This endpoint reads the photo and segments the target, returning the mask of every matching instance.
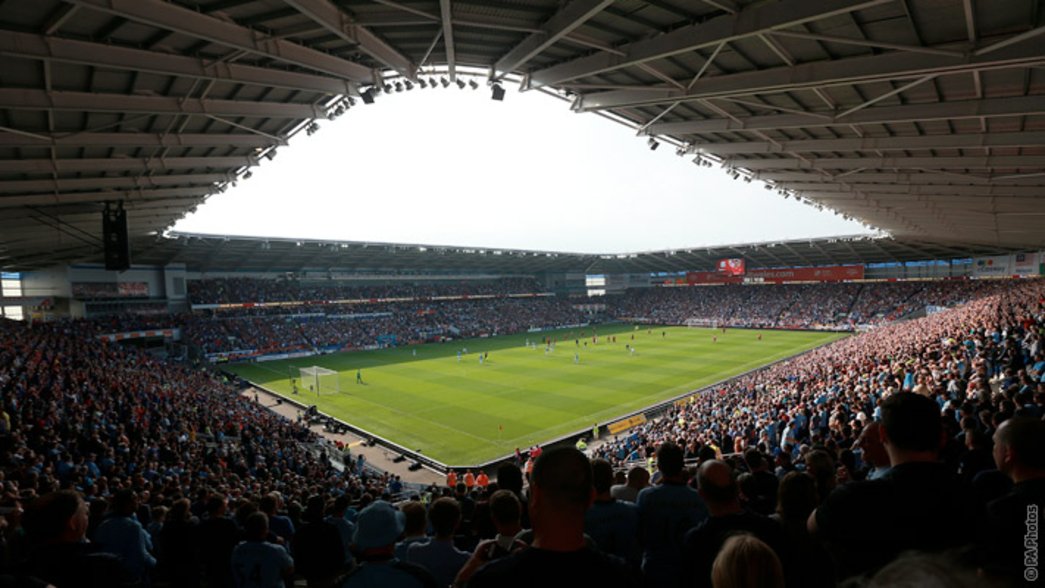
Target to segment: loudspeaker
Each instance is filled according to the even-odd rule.
[[[122,203],[113,208],[107,202],[103,215],[103,225],[102,230],[104,246],[105,269],[112,271],[124,271],[130,269],[130,252],[126,211],[123,208]]]

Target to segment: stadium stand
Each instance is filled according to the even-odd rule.
[[[526,277],[488,284],[334,286],[315,285],[299,275],[348,273],[541,276],[563,295],[581,294],[585,273],[674,283],[725,258],[743,258],[754,270],[852,263],[901,266],[888,279],[985,276],[995,256],[1042,260],[1045,164],[1040,3],[1027,0],[761,0],[532,2],[252,0],[5,0],[0,17],[0,270],[47,273],[45,293],[0,293],[6,308],[28,309],[29,322],[0,321],[0,586],[239,587],[287,583],[312,586],[434,586],[434,570],[392,556],[417,550],[427,519],[456,524],[455,550],[472,551],[455,585],[606,584],[673,586],[832,586],[851,577],[868,586],[989,586],[1038,582],[1040,513],[1045,500],[1045,287],[1040,280],[970,280],[623,289],[581,311],[556,299],[510,297],[542,290]],[[540,91],[634,129],[652,149],[668,142],[677,154],[810,207],[857,219],[883,231],[880,235],[605,255],[361,243],[170,234],[172,223],[250,176],[300,133],[390,93],[481,84],[503,101],[506,86]],[[166,360],[98,336],[144,329],[183,328],[186,343],[212,353],[256,354],[437,338],[444,332],[482,334],[569,323],[581,312],[664,324],[859,330],[859,334],[705,390],[657,417],[591,447],[597,467],[576,449],[535,447],[500,467],[489,486],[410,489],[359,459],[345,461],[311,428],[263,407],[209,368]],[[629,562],[611,558],[607,528],[585,529],[592,494],[606,501],[606,464],[645,475],[627,475],[639,531]],[[117,242],[128,246],[113,265],[164,284],[123,283],[133,295],[122,299],[114,272],[99,277]],[[126,211],[129,228],[123,235],[100,221],[100,212]],[[282,280],[191,278],[196,276],[282,273]],[[999,263],[991,277],[1045,274]],[[696,517],[674,517],[667,497],[676,496]],[[414,300],[375,303],[401,292]],[[413,547],[396,550],[408,528]]]
[[[946,547],[974,546],[973,521],[983,518],[985,533],[1013,524],[998,500],[1040,500],[1040,448],[1027,445],[1040,437],[1045,412],[1045,285],[1042,281],[821,286],[823,301],[846,297],[840,308],[863,299],[878,301],[866,308],[894,308],[915,298],[922,302],[971,301],[931,316],[890,323],[693,396],[689,403],[594,449],[594,454],[622,467],[658,453],[663,442],[676,446],[689,464],[722,462],[713,484],[685,469],[668,477],[700,505],[700,518],[656,541],[679,542],[687,529],[705,529],[685,545],[723,544],[715,528],[746,528],[775,550],[790,585],[826,585],[853,574],[872,574],[907,548],[935,553]],[[113,325],[112,319],[34,325],[0,321],[0,393],[3,395],[5,570],[57,582],[54,519],[71,520],[82,507],[90,522],[72,534],[100,540],[75,553],[77,566],[121,565],[130,586],[134,577],[159,584],[208,586],[230,583],[232,549],[242,539],[256,541],[261,522],[250,517],[265,503],[268,517],[282,519],[268,540],[305,564],[297,571],[322,568],[324,578],[349,571],[352,552],[338,548],[337,560],[312,561],[317,549],[293,538],[296,530],[315,528],[330,512],[350,526],[356,513],[376,497],[392,497],[393,477],[353,467],[335,468],[330,458],[336,450],[304,427],[265,410],[220,377],[101,341],[90,335]],[[939,498],[944,490],[957,500],[937,509],[940,521],[961,520],[961,531],[914,534],[905,542],[875,540],[878,517],[898,516],[889,508],[889,484],[908,484],[918,460],[909,459],[900,430],[934,425],[946,443],[920,459],[947,482],[927,497]],[[462,507],[456,543],[477,554],[492,544],[487,501],[499,487],[426,488],[424,495],[459,501]],[[795,289],[775,286],[753,287],[759,294],[737,302],[738,318],[754,321],[780,315]],[[866,480],[874,466],[868,449],[856,449],[859,433],[876,421],[889,433],[882,438],[893,467],[876,484]],[[676,289],[625,297],[621,307],[633,311],[639,302],[683,317],[699,306]],[[1005,579],[1014,573],[1010,555],[978,548],[959,559]],[[105,558],[128,547],[112,547],[116,517],[127,532],[139,535],[145,559]],[[661,584],[695,574],[693,582],[709,586],[712,553],[700,553],[703,571],[670,572],[650,563]],[[995,459],[973,459],[981,448],[974,440],[994,439]],[[912,416],[892,405],[910,396],[925,404]],[[807,516],[815,508],[815,532],[809,536],[791,505]],[[782,532],[798,537],[791,544],[801,548],[780,548]],[[865,501],[858,511],[848,513],[850,495]],[[638,493],[640,529],[648,500]],[[689,290],[736,297],[724,288]],[[743,318],[744,302],[755,302],[750,319]],[[833,568],[815,554],[830,553]],[[817,288],[800,286],[804,297]],[[276,340],[287,334],[265,331]]]

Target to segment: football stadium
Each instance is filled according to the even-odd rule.
[[[645,587],[1017,586],[1039,583],[1039,518],[1045,490],[1045,11],[1033,0],[0,0],[0,586],[187,588],[608,586]],[[599,169],[560,156],[554,173],[536,154],[499,166],[476,205],[529,236],[520,247],[459,229],[478,222],[446,194],[483,175],[466,167],[464,145],[491,153],[525,140],[509,123],[489,137],[467,127],[485,112],[533,97],[607,131],[596,139],[561,121],[545,140],[604,161]],[[271,176],[333,131],[391,114],[378,133],[401,142],[393,149],[357,131],[349,141],[393,166],[392,176],[335,147],[342,159]],[[398,107],[438,96],[463,106],[427,115],[454,124],[437,148],[418,158],[413,140],[428,132]],[[248,231],[256,190],[278,191],[275,219],[307,229]],[[445,238],[412,227],[448,224],[431,213],[441,207],[463,219]],[[632,236],[673,234],[689,244],[631,249]],[[578,249],[553,239],[585,229],[608,238]],[[681,200],[653,180],[670,168],[687,186]],[[515,202],[516,188],[551,194],[551,206]],[[307,197],[333,182],[338,201],[314,206]],[[640,147],[594,152],[612,134]],[[344,239],[319,236],[329,220],[347,226]],[[632,221],[622,230],[599,223],[613,210]],[[222,230],[185,230],[210,213]],[[606,182],[626,194],[627,206],[612,201]],[[392,210],[368,217],[372,201],[384,201]]]

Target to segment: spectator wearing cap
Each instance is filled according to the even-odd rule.
[[[143,583],[147,582],[149,572],[156,566],[156,560],[151,552],[153,548],[151,538],[135,516],[139,505],[136,493],[128,488],[117,492],[112,503],[112,515],[100,524],[95,535],[95,540],[104,551],[118,556],[130,576]]]
[[[408,547],[406,560],[421,566],[430,571],[442,587],[453,583],[459,571],[469,559],[470,554],[455,547],[453,541],[455,533],[461,521],[460,505],[453,498],[443,497],[434,501],[429,508],[428,516],[435,534],[428,542],[416,543]]]
[[[986,570],[993,575],[1015,582],[1023,579],[1026,568],[1024,558],[1025,548],[1024,541],[1028,533],[1029,519],[1036,518],[1040,529],[1042,510],[1045,506],[1045,422],[1037,418],[1021,416],[1009,419],[1002,423],[994,435],[994,458],[999,470],[1010,478],[1014,485],[1008,493],[988,504],[986,510],[986,532],[981,535],[984,540],[983,548],[987,555]]]
[[[354,546],[361,562],[349,573],[342,584],[342,588],[442,588],[430,572],[422,567],[395,558],[395,544],[405,527],[405,516],[392,505],[382,500],[376,500],[361,511],[356,522],[356,530],[354,536]]]
[[[588,546],[584,534],[584,516],[594,497],[591,466],[584,454],[571,446],[545,450],[535,463],[530,491],[530,510],[534,534],[532,546],[486,564],[478,570],[468,583],[469,588],[504,588],[546,586],[612,586],[626,588],[637,588],[640,584],[639,576],[624,561]]]
[[[943,441],[943,432],[939,405],[931,399],[909,392],[899,392],[882,402],[881,438],[893,468],[878,480],[850,483],[837,488],[809,518],[809,531],[824,540],[834,559],[841,578],[872,573],[905,551],[914,550],[935,552],[966,545],[971,539],[971,521],[975,519],[969,491],[951,468],[938,461],[938,453]]]
[[[245,541],[240,543],[233,551],[231,558],[231,565],[237,588],[282,588],[293,583],[294,561],[283,546],[266,541],[269,531],[267,514],[257,511],[247,516],[244,527]]]

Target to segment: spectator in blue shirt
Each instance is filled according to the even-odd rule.
[[[149,571],[156,565],[156,560],[152,554],[152,543],[148,534],[136,518],[135,514],[138,508],[138,498],[133,490],[123,489],[116,493],[112,505],[112,515],[100,524],[96,532],[95,539],[105,552],[114,554],[120,557],[125,568],[129,575],[143,582],[147,581]]]

